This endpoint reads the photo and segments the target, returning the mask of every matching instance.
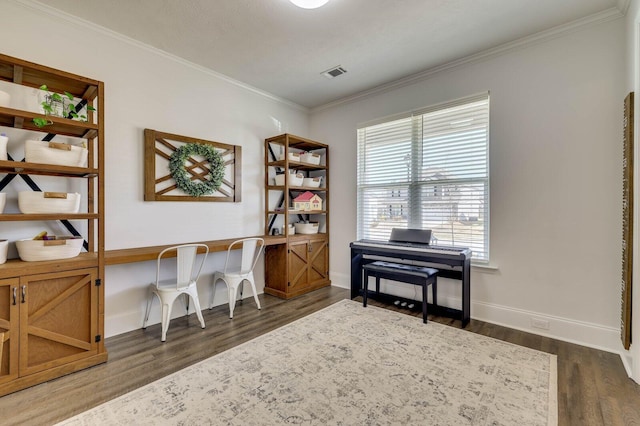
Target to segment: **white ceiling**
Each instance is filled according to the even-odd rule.
[[[314,10],[300,9],[286,0],[47,0],[46,5],[94,23],[305,107],[312,108],[351,96],[533,34],[617,7],[624,13],[629,0],[332,0],[322,8]],[[326,79],[320,72],[341,64],[348,72],[334,79]]]

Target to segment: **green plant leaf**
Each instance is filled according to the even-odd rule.
[[[33,118],[33,123],[39,128],[41,128],[47,125],[53,124],[54,123],[44,118],[36,117],[37,118]]]
[[[41,90],[48,91],[48,89],[47,85],[44,84],[40,86],[39,89]]]
[[[92,106],[90,105],[86,105],[88,106],[86,107],[88,111],[98,111]]]
[[[72,101],[74,100],[74,96],[70,93],[67,91],[65,91],[64,94],[68,99]]]
[[[61,102],[62,101],[62,97],[61,95],[57,93],[53,93],[51,96],[51,97],[53,100]]]
[[[44,103],[43,102],[42,107],[46,114],[47,113],[51,113],[53,112],[53,108],[48,104]]]

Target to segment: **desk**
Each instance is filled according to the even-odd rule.
[[[153,260],[156,260],[160,252],[165,249],[180,244],[142,247],[136,248],[109,250],[105,251],[105,263],[107,266]],[[227,251],[231,243],[239,239],[249,237],[240,237],[230,239],[202,241],[196,243],[206,244],[211,252]],[[264,238],[265,246],[286,244],[287,240],[286,236],[280,236],[262,235],[257,237]],[[175,257],[175,253],[172,255]]]

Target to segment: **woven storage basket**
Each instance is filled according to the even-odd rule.
[[[288,156],[290,161],[299,162],[301,162],[301,154],[298,152],[289,152]],[[278,159],[279,160],[284,160],[284,153],[281,153]]]
[[[79,193],[48,192],[22,191],[18,193],[18,205],[21,212],[27,214],[56,213],[78,213],[80,206],[81,197]]]
[[[303,181],[303,186],[306,187],[311,187],[316,188],[320,187],[321,181],[321,177],[314,177],[310,178],[304,178]]]
[[[313,153],[309,152],[305,152],[300,155],[300,158],[302,162],[314,165],[319,165],[320,163],[320,155],[318,154]]]
[[[299,234],[317,234],[319,229],[319,223],[317,222],[314,222],[310,223],[295,223],[295,232]]]
[[[58,237],[54,240],[41,240],[25,239],[16,241],[16,246],[20,259],[24,261],[35,261],[54,260],[70,258],[78,256],[83,244],[83,238],[79,237]]]
[[[58,165],[76,167],[86,167],[88,151],[86,148],[63,143],[29,140],[25,143],[25,162]]]
[[[294,173],[290,169],[289,180],[289,186],[297,187],[303,185],[304,175],[301,173]],[[285,175],[281,174],[275,176],[275,184],[278,186],[284,186]]]

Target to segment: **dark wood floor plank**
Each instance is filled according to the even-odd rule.
[[[257,310],[252,298],[237,304],[233,320],[228,319],[228,306],[220,306],[203,311],[207,328],[201,329],[195,315],[173,319],[165,343],[160,343],[160,325],[155,325],[106,339],[109,358],[107,363],[18,392],[0,398],[0,425],[49,425],[124,394],[146,384],[324,308],[350,295],[348,290],[328,287],[288,301],[265,295],[260,296],[263,310]],[[640,425],[640,386],[628,378],[618,355],[608,353],[471,319],[466,329],[472,332],[558,355],[558,403],[559,425],[596,425],[615,426]],[[371,300],[370,304],[421,318],[420,309],[409,310]],[[429,315],[429,320],[459,328],[461,321]]]

